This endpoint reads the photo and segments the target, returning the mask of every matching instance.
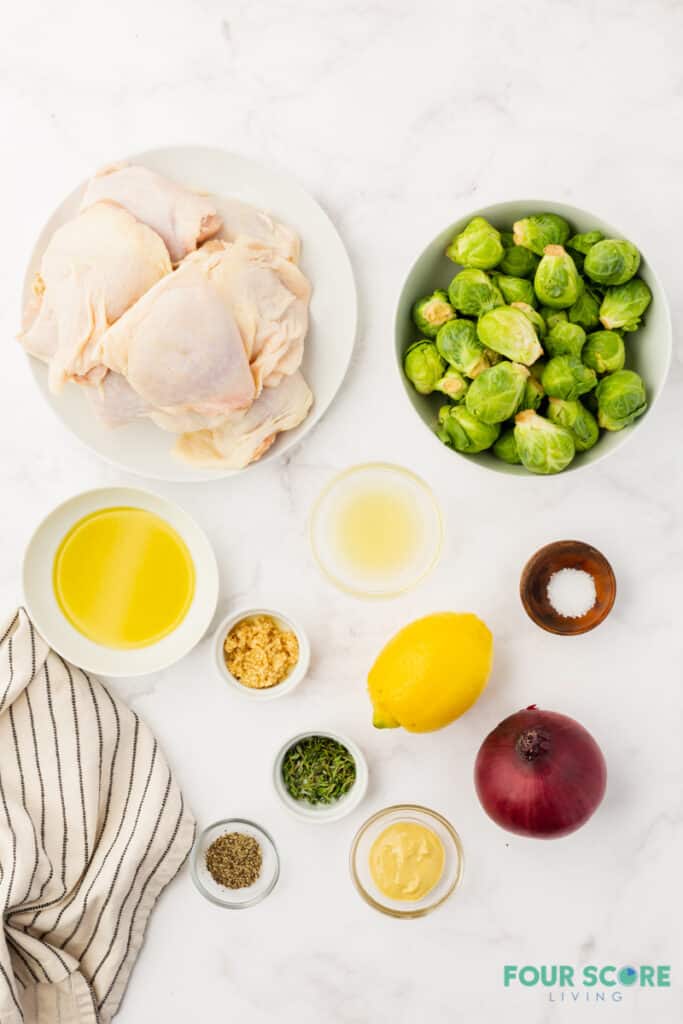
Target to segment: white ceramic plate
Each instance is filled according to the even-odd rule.
[[[205,533],[182,508],[150,492],[132,488],[104,488],[76,495],[54,509],[38,526],[29,543],[24,556],[22,576],[25,606],[38,631],[59,654],[84,670],[113,677],[142,675],[163,669],[176,662],[192,649],[204,635],[215,612],[219,582],[215,556]],[[188,612],[176,629],[156,643],[140,649],[116,650],[94,643],[74,628],[63,615],[55,596],[53,585],[53,564],[60,543],[71,527],[83,517],[100,509],[120,506],[137,507],[153,512],[172,526],[187,544],[195,569],[195,593]]]
[[[416,392],[403,373],[403,354],[410,343],[419,337],[412,322],[411,307],[414,301],[438,288],[447,288],[452,277],[461,269],[445,257],[445,249],[454,236],[475,216],[483,216],[500,230],[510,230],[513,222],[527,215],[550,211],[564,216],[576,233],[599,229],[608,238],[627,238],[640,248],[642,260],[638,273],[652,290],[652,303],[645,313],[643,325],[636,333],[624,335],[627,352],[626,367],[637,371],[645,381],[650,411],[662,392],[669,368],[672,348],[672,325],[666,293],[652,265],[628,227],[616,227],[582,208],[560,202],[535,199],[502,202],[470,212],[445,229],[426,246],[413,265],[402,288],[395,321],[395,349],[397,364],[409,401],[438,444],[435,432],[438,409],[445,402],[435,395],[423,396]],[[602,431],[598,443],[588,451],[579,453],[561,477],[601,461],[619,448],[631,437],[647,417],[647,413],[632,425],[618,432]],[[528,479],[536,478],[519,465],[509,465],[488,452],[477,455],[463,455],[451,449],[453,456],[481,468]]]
[[[298,232],[302,240],[301,268],[312,282],[311,316],[302,369],[314,395],[314,405],[307,419],[295,429],[282,434],[258,464],[265,463],[284,454],[307,434],[328,408],[344,379],[354,347],[357,324],[357,294],[350,261],[343,243],[332,222],[318,204],[293,178],[240,156],[209,147],[181,146],[154,150],[126,157],[197,191],[233,196],[262,208]],[[67,386],[60,395],[52,395],[47,386],[47,367],[36,359],[30,359],[37,386],[62,422],[88,447],[109,462],[125,470],[154,479],[181,482],[205,481],[227,476],[241,471],[197,468],[185,464],[172,456],[173,435],[144,420],[114,429],[106,428],[93,414],[86,398],[76,386]],[[27,302],[32,280],[46,246],[55,229],[76,214],[85,185],[84,182],[56,208],[37,240],[25,275],[22,304]]]

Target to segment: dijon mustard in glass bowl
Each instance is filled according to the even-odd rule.
[[[464,866],[464,854],[460,837],[449,821],[437,811],[417,805],[403,804],[388,807],[371,816],[360,828],[353,840],[350,853],[350,871],[355,887],[365,902],[381,913],[400,919],[423,917],[440,907],[452,896],[462,881]],[[435,861],[437,870],[430,876],[421,869],[417,872],[410,868],[411,852],[408,843],[421,842],[424,848],[415,861]],[[383,843],[397,845],[397,851],[387,851],[393,860],[390,874],[392,885],[387,886],[378,871]],[[398,877],[401,883],[401,891],[397,891],[394,883]]]

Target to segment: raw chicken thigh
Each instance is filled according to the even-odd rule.
[[[137,220],[151,228],[164,240],[173,263],[177,263],[204,241],[216,234],[221,226],[221,219],[209,198],[196,194],[144,167],[133,165],[114,165],[100,171],[88,183],[81,205],[81,211],[103,200],[118,204],[134,216]]]
[[[43,255],[39,272],[34,283],[34,295],[25,313],[23,330],[20,339],[27,351],[49,362],[49,381],[52,390],[59,391],[66,380],[82,378],[98,368],[99,360],[97,343],[109,326],[172,269],[167,249],[160,237],[122,208],[106,203],[98,203],[56,230]]]
[[[175,453],[189,463],[239,469],[264,454],[280,431],[291,429],[305,419],[314,397],[299,371],[307,332],[310,284],[297,265],[300,243],[294,231],[237,199],[199,196],[141,166],[117,166],[101,172],[88,183],[79,215],[59,228],[48,242],[25,314],[21,339],[27,351],[48,363],[50,388],[56,391],[69,379],[80,385],[101,421],[110,428],[146,418],[164,430],[179,435]]]
[[[216,265],[223,252],[204,247],[183,262],[179,269],[156,285],[106,333],[101,342],[101,360],[108,368],[125,377],[132,388],[150,407],[171,412],[191,412],[213,417],[248,408],[255,398],[255,387],[247,354],[229,297],[225,292]]]
[[[264,388],[260,396],[247,412],[231,416],[220,426],[212,430],[202,430],[184,434],[178,440],[175,451],[184,460],[199,466],[239,469],[260,458],[271,446],[279,432],[292,429],[300,424],[306,417],[312,404],[313,396],[301,373],[296,372],[274,388]]]

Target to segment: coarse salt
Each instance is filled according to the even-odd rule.
[[[587,614],[596,603],[596,590],[593,576],[582,570],[570,568],[564,568],[552,574],[547,584],[547,595],[551,605],[558,614],[565,618],[580,618]]]

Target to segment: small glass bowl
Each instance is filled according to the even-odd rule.
[[[520,596],[527,614],[542,629],[558,635],[580,635],[590,631],[603,622],[613,607],[616,595],[616,579],[611,565],[601,552],[587,543],[573,540],[566,540],[548,544],[535,553],[524,567],[520,582]],[[582,617],[565,617],[558,613],[549,601],[548,584],[551,577],[563,569],[573,569],[585,571],[593,578],[596,594],[595,604]]]
[[[380,912],[396,918],[409,919],[423,917],[439,907],[454,893],[462,880],[464,867],[464,853],[460,837],[448,820],[436,811],[418,805],[407,804],[390,806],[376,813],[363,824],[354,838],[350,852],[350,870],[353,881],[361,897],[371,906]],[[377,837],[391,824],[404,821],[413,822],[431,829],[441,840],[445,853],[444,869],[441,878],[435,887],[420,900],[412,901],[397,901],[389,899],[375,885],[370,872],[370,850]]]
[[[320,824],[338,821],[356,809],[364,798],[368,788],[369,774],[366,758],[356,743],[345,736],[324,730],[313,729],[293,736],[279,749],[273,764],[273,784],[276,792],[286,809],[297,818],[311,823]],[[286,788],[282,775],[283,761],[288,751],[299,742],[312,736],[322,736],[336,741],[347,749],[355,762],[356,774],[355,782],[349,791],[333,804],[312,804],[294,799]]]
[[[193,882],[200,893],[209,901],[220,906],[232,909],[240,909],[256,905],[272,892],[278,880],[280,872],[280,862],[278,853],[273,839],[267,831],[255,823],[245,819],[234,818],[219,821],[205,828],[197,837],[191,854],[191,871]],[[259,842],[262,854],[262,866],[260,876],[253,885],[239,889],[230,889],[215,882],[206,867],[205,858],[207,850],[216,839],[229,832],[238,832],[252,836]]]
[[[310,540],[314,556],[321,570],[333,584],[352,595],[367,598],[392,598],[416,586],[436,565],[440,556],[443,538],[443,523],[440,509],[432,490],[419,476],[398,465],[377,462],[354,466],[338,474],[325,487],[314,504],[310,521]],[[364,572],[344,558],[336,549],[335,536],[340,508],[356,493],[368,492],[372,489],[391,495],[404,496],[414,503],[416,528],[419,533],[413,557],[406,564],[390,569]]]

